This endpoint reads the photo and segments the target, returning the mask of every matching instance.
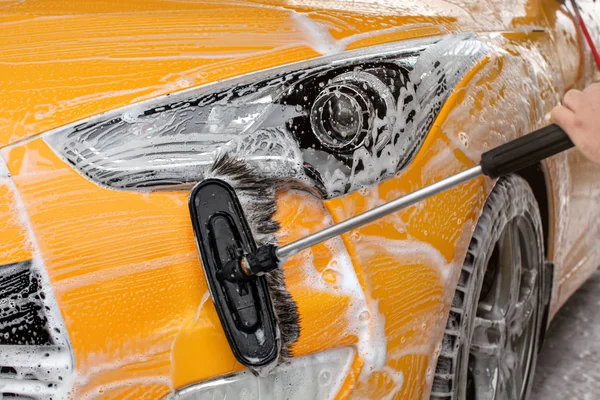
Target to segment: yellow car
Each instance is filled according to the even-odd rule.
[[[219,399],[227,398],[522,399],[528,396],[538,349],[550,318],[600,263],[600,172],[575,149],[497,181],[479,178],[289,258],[278,274],[266,277],[276,319],[274,359],[262,366],[235,356],[209,292],[190,217],[188,198],[193,186],[216,173],[215,162],[226,157],[241,161],[254,180],[238,191],[258,242],[287,243],[475,165],[484,151],[548,124],[548,114],[569,88],[582,88],[598,76],[571,3],[549,0],[422,1],[418,0],[206,0],[192,1],[144,0],[112,1],[0,0],[0,398]],[[600,3],[577,0],[586,25],[597,45],[600,38]],[[253,330],[254,350],[260,350],[262,333]],[[252,184],[262,179],[271,183],[254,194]]]

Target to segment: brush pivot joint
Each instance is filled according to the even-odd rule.
[[[261,276],[279,267],[279,260],[276,254],[277,245],[268,244],[258,248],[255,252],[247,254],[240,264],[240,267],[244,274],[248,276]]]
[[[247,272],[245,264],[247,264],[244,251],[240,248],[235,248],[232,246],[229,250],[230,256],[230,260],[224,263],[222,269],[218,272],[218,276],[222,279],[233,283],[246,281],[256,278],[252,274]]]

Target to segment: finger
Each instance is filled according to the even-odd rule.
[[[576,111],[581,108],[582,102],[582,92],[575,89],[573,89],[568,91],[565,95],[563,99],[563,105],[570,109],[572,111]]]
[[[555,123],[568,133],[573,132],[575,125],[575,113],[567,107],[563,106],[557,106],[552,110],[551,115],[551,121]]]

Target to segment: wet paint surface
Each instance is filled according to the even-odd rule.
[[[540,9],[537,2],[509,1],[498,2],[351,2],[332,1],[244,2],[156,2],[122,3],[92,2],[79,5],[57,2],[0,2],[0,111],[0,140],[3,146],[95,114],[167,93],[261,69],[355,48],[414,37],[461,31],[515,31],[510,34],[481,34],[492,50],[491,56],[468,76],[442,112],[418,155],[406,170],[388,182],[324,202],[301,192],[282,194],[278,201],[281,243],[346,218],[470,166],[487,149],[543,125],[546,114],[569,86],[583,84],[591,72],[585,59],[581,60],[575,29],[559,8]],[[70,338],[75,364],[72,398],[158,398],[191,383],[242,370],[231,354],[206,287],[190,225],[185,192],[132,193],[103,189],[78,174],[40,139],[11,146],[2,152],[31,226],[18,222],[10,249],[2,253],[7,263],[20,261],[30,250],[19,237],[34,236]],[[339,394],[364,398],[423,398],[428,394],[446,318],[458,274],[476,219],[491,185],[479,179],[292,258],[284,267],[287,285],[302,314],[300,338],[292,349],[295,357],[335,348],[353,348],[351,362],[340,378]],[[598,216],[575,216],[576,211],[597,198],[595,189],[585,189],[598,175],[575,155],[569,154],[549,161],[555,215],[554,250],[564,297],[578,285],[598,256],[589,251],[594,241],[567,240],[571,232],[584,229]]]

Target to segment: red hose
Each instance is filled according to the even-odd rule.
[[[590,34],[580,13],[579,8],[575,1],[576,0],[571,0],[572,5],[578,21],[583,33],[586,40],[590,48],[594,58],[596,65],[600,71],[600,56],[592,39]]]

